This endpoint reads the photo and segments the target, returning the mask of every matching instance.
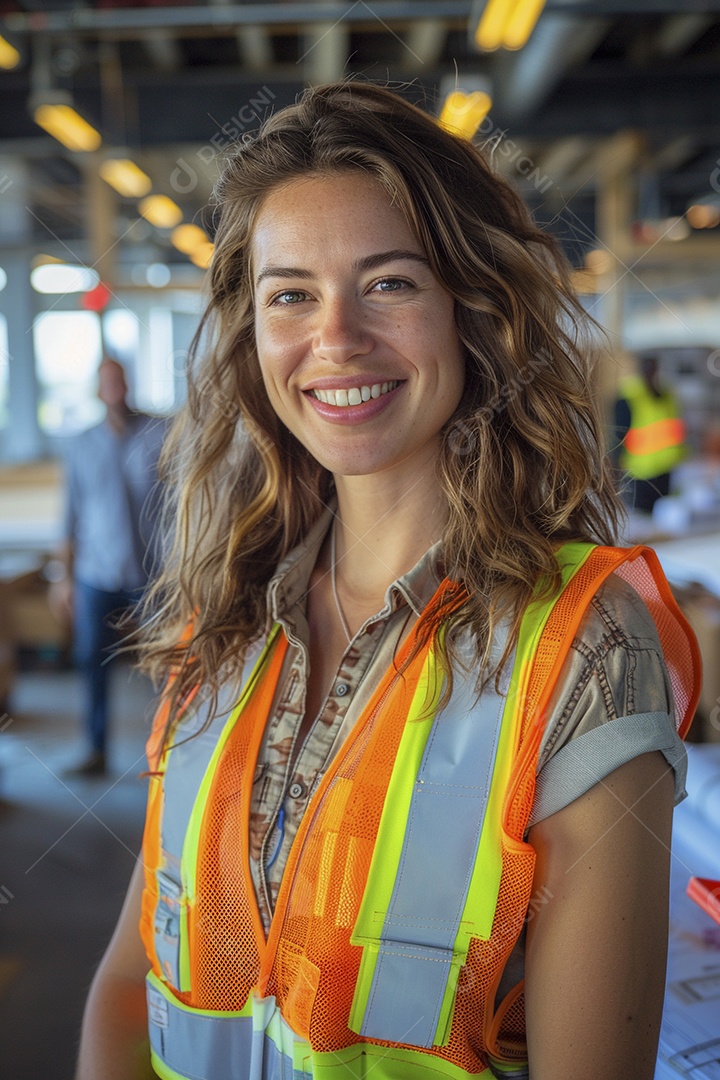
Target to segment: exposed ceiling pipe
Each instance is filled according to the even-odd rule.
[[[411,22],[423,19],[467,19],[470,9],[470,0],[381,0],[346,2],[339,0],[320,0],[314,3],[297,3],[281,0],[277,3],[261,3],[191,7],[139,9],[82,9],[26,14],[11,14],[0,19],[0,25],[15,33],[85,32],[95,34],[109,33],[132,36],[151,29],[202,30],[223,33],[244,25],[274,25],[293,26],[317,23],[333,24],[339,20],[354,23],[377,21]]]
[[[190,30],[225,33],[244,25],[302,25],[315,22],[332,22],[341,19],[356,23],[381,19],[400,23],[432,18],[447,20],[469,18],[472,0],[343,0],[318,0],[312,3],[298,3],[279,0],[279,2],[178,7],[111,9],[74,8],[60,11],[35,10],[9,14],[0,18],[0,27],[16,33],[37,34],[62,32],[99,34],[106,33],[132,37],[150,29]],[[592,11],[588,10],[585,0],[547,0],[543,13],[588,16],[617,16],[621,15],[674,16],[678,15],[678,0],[593,0]],[[720,0],[683,0],[683,15],[710,15],[720,13]]]
[[[501,110],[503,121],[515,121],[535,113],[547,99],[569,69],[587,57],[606,34],[609,23],[603,19],[549,14],[545,13],[541,18],[528,44],[519,53],[497,55],[493,75],[497,88],[496,99]],[[587,6],[594,12],[595,4]]]

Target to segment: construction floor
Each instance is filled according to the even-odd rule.
[[[72,1080],[82,1011],[89,983],[114,926],[141,841],[146,782],[140,775],[145,766],[143,750],[151,719],[153,691],[145,679],[120,662],[112,672],[112,734],[108,777],[68,781],[61,773],[83,755],[81,724],[82,690],[78,676],[73,671],[24,673],[17,676],[6,715],[0,719],[0,1080]]]

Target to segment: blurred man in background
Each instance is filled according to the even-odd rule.
[[[109,650],[116,639],[113,620],[139,599],[148,577],[146,561],[157,507],[157,467],[165,426],[163,420],[130,410],[127,400],[128,391],[124,368],[115,360],[105,356],[98,369],[98,396],[107,409],[104,421],[71,439],[66,458],[64,537],[59,556],[65,567],[65,578],[51,587],[51,601],[56,612],[73,621],[74,659],[85,680],[87,699],[85,722],[88,745],[87,755],[68,775],[86,776],[101,775],[106,772],[106,748],[108,724],[108,678]]]
[[[686,456],[685,437],[685,425],[680,417],[677,400],[672,391],[660,382],[658,359],[653,356],[644,356],[640,362],[638,374],[622,381],[615,407],[616,457],[619,465],[629,478],[629,483],[623,489],[623,498],[632,509],[650,514],[657,499],[670,493],[670,472]]]

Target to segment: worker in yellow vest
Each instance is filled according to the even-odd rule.
[[[619,463],[630,481],[624,493],[625,501],[636,510],[650,513],[657,499],[669,493],[671,472],[686,456],[685,429],[676,398],[672,391],[660,382],[658,360],[653,356],[645,356],[640,360],[640,374],[623,379],[615,409],[616,442],[619,449]]]
[[[671,807],[684,794],[684,735],[698,696],[698,649],[651,551],[612,546],[619,506],[604,462],[586,358],[567,332],[568,313],[584,318],[560,252],[478,150],[388,89],[351,81],[307,90],[299,102],[270,117],[228,163],[218,189],[220,212],[206,313],[194,355],[187,406],[173,427],[164,460],[174,537],[146,610],[145,665],[166,683],[148,746],[150,788],[143,848],[113,940],[93,981],[83,1025],[77,1080],[281,1080],[417,1080],[509,1077],[542,1080],[652,1080],[663,1000]]]

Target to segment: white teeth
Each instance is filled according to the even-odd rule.
[[[393,390],[400,384],[398,380],[374,384],[370,386],[354,387],[347,390],[343,389],[336,390],[313,388],[310,392],[315,398],[323,403],[338,407],[355,406],[372,399],[376,399]]]

